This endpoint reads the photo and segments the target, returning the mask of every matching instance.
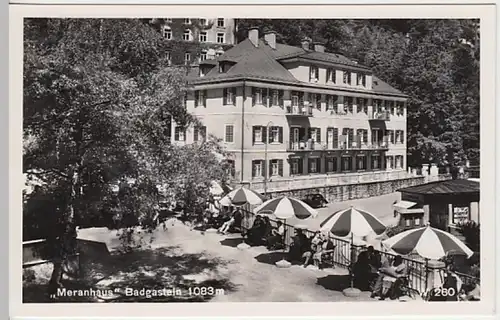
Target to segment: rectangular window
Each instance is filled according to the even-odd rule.
[[[207,19],[201,18],[200,21],[200,25],[205,26],[207,26],[207,21],[208,23]]]
[[[328,69],[327,72],[327,83],[331,83],[334,84],[336,83],[336,70],[334,69]]]
[[[278,127],[274,126],[270,128],[270,132],[269,141],[272,142],[279,142],[280,140],[280,127]]]
[[[371,158],[371,168],[374,169],[379,169],[381,168],[380,157],[379,155],[372,155]]]
[[[290,161],[290,175],[298,175],[303,173],[303,160],[299,158],[292,158]]]
[[[185,130],[184,128],[180,126],[176,126],[175,129],[174,136],[174,140],[177,141],[185,141]]]
[[[253,160],[252,163],[252,177],[262,177],[263,175],[263,160]]]
[[[271,161],[270,159],[269,170],[269,176],[283,176],[283,160],[279,159],[272,159]]]
[[[373,99],[373,113],[378,113],[381,109],[382,101],[378,99]]]
[[[184,24],[191,24],[191,19],[189,18],[185,18],[184,20]]]
[[[341,170],[344,172],[353,170],[352,169],[352,157],[350,156],[343,156],[341,162]]]
[[[379,134],[379,130],[377,129],[372,129],[372,144],[377,145],[381,139],[380,140]]]
[[[350,85],[351,83],[351,73],[348,71],[343,71],[343,84],[345,84]]]
[[[172,18],[165,18],[165,22],[170,23],[172,22]]]
[[[197,142],[200,141],[205,141],[206,139],[206,126],[196,126],[195,128],[194,126],[193,137],[193,141]]]
[[[280,94],[279,90],[272,90],[271,97],[271,105],[274,106],[279,106],[280,104]]]
[[[386,165],[386,169],[390,170],[394,168],[394,160],[393,156],[386,156],[385,159]]]
[[[320,173],[321,171],[320,163],[321,159],[322,158],[310,158],[308,159],[309,165],[309,173]]]
[[[200,31],[199,37],[199,41],[202,42],[207,42],[207,32],[203,31],[201,33]]]
[[[218,18],[217,21],[217,27],[221,28],[225,27],[225,19],[223,18]]]
[[[357,98],[357,112],[360,113],[367,113],[367,99],[365,98]]]
[[[254,104],[258,105],[262,105],[263,103],[263,91],[265,91],[261,88],[254,88]]]
[[[195,107],[201,107],[206,106],[206,94],[205,90],[197,90],[199,91],[195,91]]]
[[[223,44],[221,43],[224,43],[224,33],[217,33],[217,39],[216,37],[217,43]]]
[[[253,142],[262,143],[263,141],[263,137],[262,133],[263,131],[263,127],[259,126],[254,126],[253,129]]]
[[[335,157],[327,157],[326,160],[326,172],[337,172],[337,158]]]
[[[311,107],[317,109],[317,110],[321,110],[321,95],[319,94],[311,93],[310,96],[310,101]]]
[[[291,101],[292,106],[295,107],[299,106],[299,96],[297,92],[292,92]]]
[[[366,87],[366,76],[363,74],[359,74],[358,72],[357,77],[357,85],[364,87]]]
[[[226,125],[225,128],[225,142],[228,143],[233,143],[234,141],[234,126],[232,125]]]
[[[421,224],[421,219],[419,218],[415,218],[414,222],[415,226],[420,226]]]
[[[356,169],[359,170],[366,170],[366,156],[362,155],[357,155],[356,164]]]
[[[315,66],[310,66],[310,81],[313,82],[317,82],[319,78],[319,68]]]
[[[406,227],[410,227],[411,226],[411,222],[409,218],[406,218],[405,221],[405,225]]]
[[[233,160],[226,160],[228,168],[228,173],[230,177],[234,178],[235,176],[235,161]]]
[[[171,53],[170,51],[166,51],[165,56],[167,60],[169,66],[170,64],[171,66],[172,61],[171,60]]]
[[[336,95],[328,95],[327,98],[327,103],[326,108],[327,112],[329,110],[335,112],[337,112],[338,98],[338,96]]]
[[[191,31],[189,30],[185,30],[183,34],[183,40],[186,41],[190,41],[191,39]]]
[[[189,65],[191,61],[191,54],[188,52],[186,52],[184,56],[184,59],[185,65]]]
[[[171,40],[172,38],[172,32],[170,28],[171,27],[165,26],[163,28],[163,37],[167,40]]]
[[[200,54],[199,58],[200,62],[206,60],[207,58],[207,51],[204,50],[200,52]]]
[[[310,128],[309,131],[309,138],[311,138],[314,143],[321,143],[321,129],[319,128]]]
[[[353,113],[353,97],[344,97],[344,109],[349,113]]]
[[[224,105],[235,105],[236,99],[236,87],[231,87],[233,88],[225,88],[223,94],[224,92]]]

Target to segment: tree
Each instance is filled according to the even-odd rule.
[[[25,215],[36,199],[51,199],[45,212],[52,212],[50,231],[46,236],[56,247],[57,256],[50,284],[50,291],[60,286],[63,262],[75,249],[76,225],[93,213],[98,215],[105,210],[110,210],[117,227],[127,227],[134,223],[150,230],[156,226],[155,214],[159,196],[156,186],[167,183],[170,194],[192,194],[192,188],[171,178],[184,172],[186,179],[224,179],[225,171],[221,170],[215,156],[208,151],[186,161],[186,155],[192,155],[191,148],[172,146],[164,128],[172,119],[179,125],[186,127],[199,125],[199,121],[188,114],[183,106],[187,85],[184,70],[167,67],[160,35],[149,26],[138,20],[90,19],[26,19],[25,24],[24,91],[24,170],[47,182],[47,187],[42,188],[26,199]],[[187,163],[210,174],[193,176]],[[216,143],[207,142],[198,147],[216,151]],[[112,187],[119,183],[121,187],[118,194],[112,193]],[[210,181],[198,180],[197,184],[208,186]]]

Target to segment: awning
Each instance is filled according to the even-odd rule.
[[[402,209],[408,209],[416,205],[417,203],[409,201],[405,201],[401,200],[393,205],[394,207]]]

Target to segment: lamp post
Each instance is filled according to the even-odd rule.
[[[269,126],[274,124],[273,123],[272,121],[269,121],[266,126],[266,136],[264,158],[265,158],[264,163],[265,161],[263,168],[264,166],[264,195],[267,196],[267,187],[268,173],[269,171],[267,167],[268,166],[268,162],[267,158],[268,158],[267,152],[268,154],[269,133]]]

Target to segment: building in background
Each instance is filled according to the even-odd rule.
[[[338,54],[327,53],[321,43],[312,43],[310,39],[305,39],[300,48],[276,43],[275,32],[267,32],[262,39],[255,28],[249,31],[248,38],[224,53],[216,60],[201,61],[198,74],[190,80],[193,90],[187,97],[187,109],[202,120],[204,127],[186,129],[172,124],[173,140],[177,143],[195,143],[212,134],[220,138],[231,156],[228,160],[234,166],[234,181],[251,184],[254,189],[270,192],[376,181],[388,181],[407,176],[406,165],[406,95],[377,78],[370,69]]]
[[[205,59],[214,59],[218,56],[222,55],[226,50],[234,45],[235,39],[235,20],[226,18],[164,18],[162,19],[154,19],[150,22],[157,26],[159,31],[170,45],[168,47],[168,53],[171,63],[175,65],[184,65],[195,66]]]

